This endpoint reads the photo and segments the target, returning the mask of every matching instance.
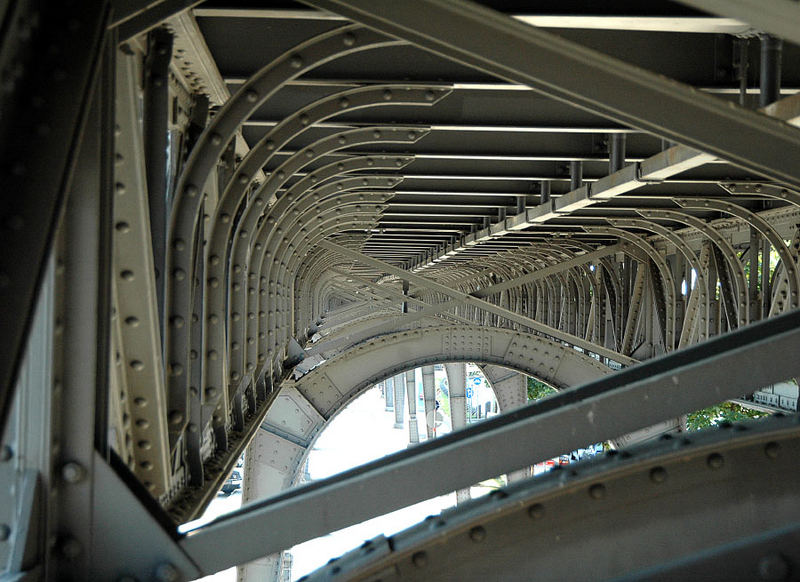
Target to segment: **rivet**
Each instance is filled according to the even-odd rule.
[[[136,444],[139,448],[144,450],[148,450],[152,448],[152,445],[150,441],[146,440],[141,440]]]
[[[299,55],[295,55],[290,58],[290,66],[293,68],[297,69],[301,68],[303,64],[303,60],[301,56]]]
[[[183,372],[183,367],[180,363],[174,362],[170,364],[170,375],[175,376],[180,376]]]
[[[134,316],[130,316],[124,319],[125,324],[132,327],[136,327],[138,326],[140,322],[138,318]]]
[[[129,232],[130,230],[130,224],[124,221],[120,221],[115,224],[115,228],[118,232],[125,233]]]
[[[173,270],[173,277],[178,281],[182,281],[185,279],[186,275],[185,271],[179,268],[177,268]]]
[[[185,248],[185,241],[182,239],[178,238],[173,241],[173,249],[179,251],[183,251]]]
[[[253,103],[257,101],[258,99],[258,93],[252,90],[248,90],[245,94],[245,97],[248,102]]]
[[[159,582],[178,582],[181,578],[180,573],[176,567],[169,563],[163,563],[156,568],[154,574],[155,579]]]
[[[213,399],[216,395],[218,390],[214,387],[207,387],[205,390],[205,395],[207,399]]]
[[[0,526],[0,542],[5,542],[10,538],[11,528],[7,524],[3,523]]]
[[[426,553],[422,551],[415,553],[412,557],[412,562],[416,567],[421,568],[426,566],[428,562],[428,557]]]
[[[773,459],[777,458],[778,454],[779,454],[780,446],[777,442],[771,441],[765,445],[764,452],[767,457]]]
[[[477,526],[470,529],[469,536],[472,541],[476,543],[479,543],[485,540],[486,536],[486,530],[481,526]]]
[[[758,563],[758,573],[761,580],[773,581],[786,580],[789,575],[789,565],[784,557],[778,553],[772,553],[761,558]]]
[[[144,407],[146,406],[148,402],[146,398],[144,397],[138,397],[134,399],[134,403],[138,406],[140,407]]]
[[[661,483],[665,481],[667,477],[667,471],[662,467],[656,467],[650,470],[650,480],[654,483]]]
[[[210,138],[211,144],[216,146],[221,145],[222,141],[222,137],[218,132],[217,134],[216,132],[211,134]]]
[[[598,500],[605,498],[606,494],[606,489],[604,485],[600,484],[593,484],[589,489],[589,494],[591,498]]]
[[[350,104],[348,99],[346,97],[342,97],[339,101],[339,107],[343,109],[348,108]]]
[[[208,280],[209,287],[213,288],[217,288],[219,285],[219,279],[215,277],[213,277]]]
[[[187,196],[191,198],[197,196],[198,192],[198,188],[195,184],[190,184],[185,187],[184,191]]]
[[[63,556],[69,560],[72,560],[76,558],[80,555],[82,551],[82,547],[80,543],[75,538],[68,537],[63,540],[60,545],[60,551]]]
[[[356,39],[355,35],[351,33],[348,33],[344,35],[343,40],[344,45],[350,47],[354,45],[356,40]]]
[[[0,447],[0,462],[6,462],[10,460],[13,456],[13,451],[10,446],[6,445]]]
[[[139,418],[141,419],[137,419],[135,423],[137,427],[142,428],[140,429],[145,429],[149,428],[150,424],[148,420],[143,418]]]
[[[536,520],[541,519],[544,515],[545,510],[542,504],[537,503],[531,506],[528,510],[528,514],[530,518]]]
[[[144,370],[144,363],[138,360],[132,360],[129,364],[130,367],[135,371],[140,371]]]
[[[120,276],[123,280],[128,281],[133,281],[134,277],[134,273],[130,270],[123,270],[120,274]]]
[[[707,463],[708,467],[714,470],[722,468],[724,461],[723,456],[717,453],[713,453],[707,457]]]
[[[378,130],[374,130],[373,133],[373,138],[375,139],[379,139],[381,136],[381,132]]]
[[[182,317],[178,315],[173,315],[170,319],[170,324],[174,327],[178,328],[182,328],[183,327],[185,322],[183,317]]]
[[[143,469],[148,471],[153,469],[153,465],[152,462],[148,461],[144,461],[140,463],[140,467]]]

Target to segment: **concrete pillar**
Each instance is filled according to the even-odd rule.
[[[422,369],[423,393],[424,397],[427,438],[432,440],[435,420],[435,372],[433,366],[424,366]]]
[[[405,372],[407,399],[408,399],[409,421],[409,443],[412,445],[420,442],[416,412],[417,401],[416,394],[417,392],[416,387],[415,370],[412,370]]]
[[[387,378],[384,382],[385,411],[394,411],[393,390],[393,378]]]
[[[404,424],[404,389],[405,381],[404,374],[399,374],[393,378],[393,382],[394,386],[393,395],[395,418],[394,428],[403,428]]]
[[[455,431],[466,426],[466,364],[460,363],[447,363],[445,367],[448,379],[450,411],[452,429]],[[470,499],[470,490],[468,488],[456,491],[457,499],[457,505]],[[465,459],[464,462],[470,462]]]

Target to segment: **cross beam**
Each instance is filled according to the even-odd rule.
[[[508,16],[466,0],[302,0],[307,4],[337,13],[388,34],[398,37],[437,54],[509,81],[526,85],[546,95],[626,124],[713,154],[743,168],[800,187],[800,132],[772,119],[724,101],[542,30],[517,21]]]
[[[587,341],[581,338],[554,328],[532,319],[468,294],[457,291],[422,276],[328,241],[323,241],[318,244],[326,249],[334,251],[350,259],[355,260],[389,274],[395,275],[414,284],[448,296],[460,302],[469,304],[549,336],[618,362],[624,365],[633,365],[636,360]]]

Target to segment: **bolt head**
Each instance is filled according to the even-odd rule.
[[[182,579],[180,573],[176,567],[169,563],[163,563],[156,567],[154,574],[155,578],[158,582],[178,582]]]
[[[76,484],[83,480],[85,476],[85,469],[78,463],[73,461],[63,464],[61,472],[62,477],[67,483]]]

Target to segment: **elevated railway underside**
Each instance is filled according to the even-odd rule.
[[[561,3],[490,0],[310,0],[261,3],[244,0],[18,0],[0,3],[0,226],[4,253],[0,254],[0,580],[191,580],[238,564],[242,581],[275,579],[282,550],[319,535],[600,441],[626,443],[653,425],[676,426],[676,433],[540,479],[523,480],[392,537],[375,539],[312,575],[313,579],[668,579],[712,576],[729,579],[790,580],[800,571],[796,401],[771,391],[800,377],[800,6],[787,0]],[[414,368],[474,361],[495,381],[503,414],[329,479],[289,489],[312,441],[339,410],[367,387]],[[258,457],[275,474],[241,510],[183,534],[176,528],[203,513],[250,443],[275,451]],[[681,431],[682,416],[733,399],[789,414],[699,434]],[[559,388],[558,395],[518,408],[518,372]]]

